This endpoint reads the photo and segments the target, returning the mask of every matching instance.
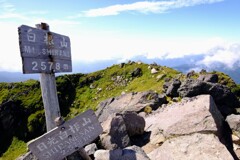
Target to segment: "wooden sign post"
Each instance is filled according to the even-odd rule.
[[[23,25],[18,28],[20,49],[23,65],[23,74],[34,73],[40,73],[40,80],[43,102],[45,111],[46,123],[48,132],[36,140],[32,141],[28,146],[31,151],[38,159],[43,160],[61,159],[78,150],[83,151],[82,147],[97,138],[101,134],[103,130],[96,116],[92,110],[85,112],[81,115],[56,127],[55,119],[61,116],[57,94],[55,78],[55,73],[60,72],[71,72],[72,70],[71,54],[70,41],[69,37],[55,33],[49,31],[49,27],[46,23],[36,24],[37,29],[24,25]]]
[[[56,86],[55,77],[56,72],[72,72],[71,56],[70,41],[69,37],[55,33],[49,31],[49,27],[47,23],[36,24],[37,28],[33,28],[25,25],[23,25],[18,28],[19,34],[19,38],[20,50],[23,63],[23,73],[40,73],[40,81],[42,96],[45,112],[47,131],[49,131],[57,126],[54,121],[56,118],[61,116],[60,112]]]

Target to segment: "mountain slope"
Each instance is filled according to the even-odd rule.
[[[109,98],[118,96],[124,93],[131,93],[149,90],[152,90],[158,93],[162,93],[164,82],[174,78],[180,79],[184,79],[187,77],[180,72],[173,69],[155,64],[145,64],[140,62],[138,63],[130,61],[131,62],[125,63],[117,64],[102,70],[87,74],[70,74],[58,76],[56,77],[57,91],[60,106],[61,114],[64,118],[69,119],[88,109],[96,110],[99,103]],[[0,83],[0,132],[0,140],[2,145],[0,147],[0,154],[3,154],[11,145],[13,137],[15,137],[19,140],[19,143],[23,141],[26,142],[46,132],[45,125],[45,120],[39,80],[29,80],[24,82],[12,83]],[[221,83],[233,87],[238,91],[238,87],[230,77],[222,73],[216,73],[221,75],[219,79]],[[198,73],[194,73],[193,77],[198,77]]]

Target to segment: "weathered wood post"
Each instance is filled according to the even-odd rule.
[[[60,72],[71,72],[72,70],[70,38],[66,36],[55,33],[49,31],[49,25],[45,23],[36,24],[36,28],[23,25],[18,28],[20,49],[23,65],[23,74],[36,73],[40,73],[40,82],[43,102],[45,111],[47,130],[48,132],[36,139],[28,143],[28,147],[35,156],[40,160],[53,159],[63,159],[74,152],[78,152],[84,159],[89,160],[90,158],[85,152],[82,147],[97,138],[103,131],[103,130],[93,110],[89,110],[74,118],[64,123],[61,117],[57,93],[55,77],[55,73]]]
[[[54,121],[56,118],[61,116],[58,99],[57,94],[56,83],[55,79],[55,75],[53,71],[51,72],[53,73],[41,73],[40,76],[40,81],[42,96],[45,112],[46,121],[47,131],[49,131],[52,129],[56,127],[55,121]],[[37,29],[41,29],[49,31],[49,25],[45,23],[40,23],[42,24],[36,24]],[[50,40],[50,38],[47,39]]]
[[[24,25],[18,27],[19,39],[20,50],[23,64],[23,74],[36,73],[40,73],[40,81],[42,96],[45,112],[47,132],[56,127],[55,122],[54,123],[55,118],[60,117],[60,112],[55,79],[55,73],[60,72],[72,72],[71,54],[70,43],[70,38],[66,36],[55,33],[49,31],[49,25],[45,23],[40,23],[42,24],[37,24],[35,28]]]

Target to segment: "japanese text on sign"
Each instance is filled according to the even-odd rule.
[[[55,129],[47,133],[33,142],[32,141],[29,145],[29,149],[41,160],[42,159],[46,160],[55,159],[61,159],[72,153],[77,150],[81,147],[89,143],[98,137],[98,135],[102,133],[102,128],[97,119],[97,118],[92,110],[89,110],[69,121]]]
[[[69,37],[55,33],[44,30],[39,29],[30,27],[25,25],[23,25],[18,28],[19,30],[19,40],[21,55],[23,62],[23,73],[41,73],[64,72],[71,72],[72,70],[71,56],[70,41]]]

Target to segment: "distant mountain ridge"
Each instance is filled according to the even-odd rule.
[[[20,72],[9,72],[1,71],[0,74],[0,82],[8,82],[6,83],[13,82],[18,82],[25,81],[31,79],[37,79],[35,80],[39,79],[39,75],[35,74],[24,74]]]
[[[155,63],[159,65],[164,66],[170,67],[184,73],[185,74],[190,71],[193,70],[198,72],[202,69],[204,69],[208,71],[208,72],[215,71],[219,71],[224,73],[228,75],[238,84],[240,84],[240,65],[236,63],[237,64],[233,64],[234,68],[229,68],[223,64],[221,63],[216,62],[212,64],[209,66],[199,63],[201,61],[205,58],[206,55],[202,54],[198,55],[187,55],[182,57],[176,58],[169,58],[165,57],[161,58],[149,58],[143,55],[139,56],[136,56],[130,59],[129,60],[137,62],[140,61],[147,64],[151,64]],[[94,62],[81,62],[73,64],[74,66],[75,64],[75,71],[73,72],[81,71],[81,73],[89,73],[104,69],[115,64],[117,64],[121,62],[125,62],[125,64],[127,60],[122,60],[117,59],[113,60],[105,60]]]
[[[228,75],[238,84],[240,84],[240,65],[236,64],[235,64],[233,68],[229,68],[227,67],[223,64],[219,63],[215,63],[211,65],[211,67],[205,66],[207,65],[199,64],[198,62],[204,59],[205,55],[201,54],[202,55],[189,55],[178,58],[149,58],[145,56],[136,56],[130,59],[132,61],[140,61],[147,64],[151,64],[155,63],[159,65],[164,66],[170,67],[186,74],[188,72],[192,70],[199,71],[202,69],[208,70],[206,71],[210,72],[216,70],[214,71],[219,71],[224,73]],[[110,60],[104,60],[92,62],[74,62],[73,65],[73,72],[69,73],[66,73],[56,74],[56,76],[63,74],[85,73],[90,73],[98,71],[119,63],[124,62],[126,62],[126,60],[114,59]],[[39,80],[39,74],[24,74],[20,72],[0,72],[0,82],[16,82],[25,81],[29,79],[32,79]]]

